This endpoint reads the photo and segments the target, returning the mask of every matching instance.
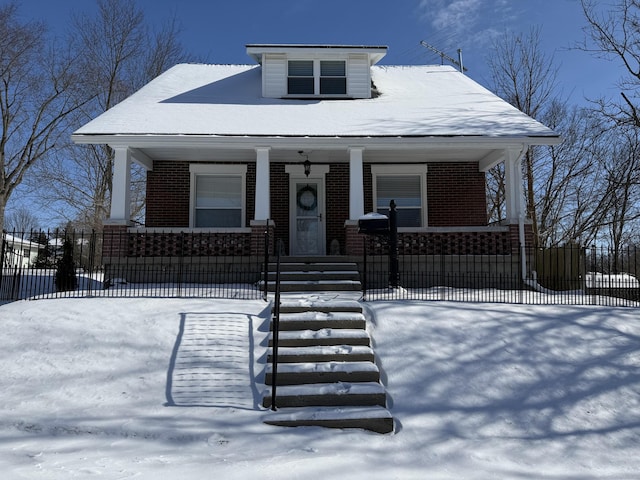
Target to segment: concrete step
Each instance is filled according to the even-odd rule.
[[[304,262],[285,262],[287,263],[280,262],[280,269],[281,273],[291,272],[291,271],[320,273],[337,272],[346,271],[358,273],[358,268],[356,263],[317,262],[310,263]],[[268,265],[270,272],[275,272],[278,264],[272,263]]]
[[[307,271],[293,270],[291,271],[282,271],[280,274],[280,281],[284,282],[305,281],[303,282],[321,281],[330,282],[341,281],[345,281],[349,280],[355,282],[360,282],[360,276],[358,272],[350,270],[338,271]],[[276,272],[270,272],[268,276],[268,282],[275,282],[276,276]]]
[[[289,331],[333,329],[357,329],[364,330],[366,327],[366,321],[364,315],[358,312],[327,312],[313,311],[294,313],[284,313],[281,309],[279,324],[280,332]]]
[[[292,427],[301,426],[319,426],[329,428],[358,428],[384,434],[394,432],[394,421],[389,411],[385,408],[378,406],[370,407],[325,407],[303,408],[285,408],[265,414],[263,418],[264,423],[271,425]]]
[[[353,362],[368,361],[374,363],[374,352],[370,347],[366,346],[334,345],[329,346],[291,347],[279,347],[278,352],[278,360],[279,364],[286,363],[335,362],[344,362],[348,361]],[[272,363],[272,348],[269,348],[267,354],[267,363]]]
[[[293,385],[278,387],[276,392],[277,396],[276,403],[277,408],[314,406],[377,406],[386,407],[386,393],[384,387],[378,382],[362,382],[354,383],[336,382],[338,383]],[[271,390],[263,398],[263,406],[267,408],[271,407],[272,401]]]
[[[287,301],[286,299],[282,300],[280,308],[280,313],[283,314],[290,313],[313,312],[335,313],[350,312],[355,312],[362,313],[362,306],[358,301],[352,300],[338,300],[327,302],[310,300],[304,299]]]
[[[279,335],[279,347],[291,347],[321,345],[340,345],[344,344],[351,345],[361,345],[370,346],[370,335],[364,330],[361,329],[323,328],[319,330],[307,330],[281,331]],[[272,346],[273,340],[272,335],[269,340],[269,346]]]
[[[378,382],[380,378],[379,368],[371,362],[320,362],[318,363],[282,363],[278,365],[277,385],[293,385],[327,383],[346,382],[350,383],[359,382]],[[268,364],[266,368],[265,385],[273,385],[272,365]]]
[[[281,280],[280,285],[280,292],[306,292],[327,291],[331,292],[344,291],[358,291],[362,290],[362,286],[359,280],[305,280],[293,281]],[[268,282],[267,289],[270,293],[275,291],[275,282]]]

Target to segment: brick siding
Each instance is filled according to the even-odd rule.
[[[481,226],[487,224],[487,217],[485,183],[485,174],[478,171],[478,164],[474,162],[461,162],[459,163],[434,163],[428,165],[427,186],[428,223],[430,227],[447,226]]]

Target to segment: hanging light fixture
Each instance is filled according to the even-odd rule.
[[[309,161],[308,154],[305,154],[305,152],[301,150],[302,151],[298,151],[299,155],[303,156],[305,157],[305,161],[303,162],[305,177],[309,177],[311,170],[311,162]]]

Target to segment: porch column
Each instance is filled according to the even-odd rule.
[[[255,197],[255,209],[254,220],[268,220],[270,217],[270,162],[269,155],[270,147],[256,147],[256,174]]]
[[[506,219],[509,224],[516,224],[525,216],[523,192],[522,187],[522,154],[526,150],[526,146],[522,151],[508,150],[505,163],[505,191],[506,213]]]
[[[363,155],[364,147],[349,147],[350,160],[349,179],[349,219],[353,220],[357,220],[360,216],[364,215],[364,198],[363,175]]]
[[[130,218],[131,190],[131,167],[132,159],[129,147],[114,147],[114,158],[111,201],[110,215],[109,224],[115,224],[128,225]]]

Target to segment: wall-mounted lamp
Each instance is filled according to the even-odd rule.
[[[311,171],[311,162],[310,162],[308,157],[309,155],[304,153],[304,151],[300,150],[302,151],[298,151],[298,154],[305,157],[305,161],[303,163],[305,176],[308,177]]]

